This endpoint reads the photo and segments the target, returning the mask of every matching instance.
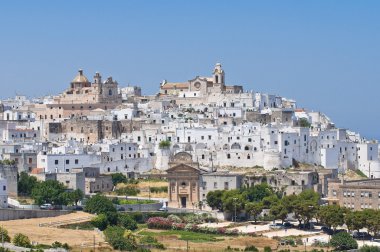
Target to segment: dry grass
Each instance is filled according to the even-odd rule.
[[[137,195],[140,197],[149,197],[149,187],[159,187],[168,186],[168,182],[164,181],[140,181],[137,185],[137,186],[140,191],[141,192]],[[155,198],[167,198],[168,196],[167,192],[162,192],[160,193],[150,193],[150,197]]]
[[[71,246],[80,246],[84,243],[92,244],[95,236],[96,243],[105,241],[98,232],[94,231],[84,230],[75,230],[58,228],[50,227],[39,227],[40,223],[56,222],[87,217],[94,216],[87,213],[81,212],[77,212],[69,214],[56,217],[27,219],[4,221],[0,221],[0,225],[3,225],[8,231],[12,238],[16,233],[22,233],[28,236],[31,241],[37,242],[40,244],[51,244],[55,241],[58,241],[62,243],[67,243]]]

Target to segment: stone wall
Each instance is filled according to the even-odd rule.
[[[36,210],[16,209],[0,209],[0,221],[3,221],[21,219],[39,218],[48,217],[54,217],[70,213],[70,211],[60,210]]]

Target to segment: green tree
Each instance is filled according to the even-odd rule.
[[[275,220],[280,219],[282,222],[283,223],[287,217],[288,213],[288,212],[285,206],[284,205],[282,200],[281,200],[271,206],[270,211],[270,215],[272,215],[273,216]]]
[[[214,190],[216,191],[211,191],[207,194],[206,198],[207,204],[213,209],[223,210],[222,197],[224,191],[220,190]]]
[[[330,245],[334,247],[336,251],[344,251],[358,248],[358,244],[355,239],[352,238],[351,235],[346,232],[339,232],[341,233],[334,234],[331,239],[330,241]]]
[[[120,173],[115,173],[111,174],[113,184],[116,185],[120,183],[127,183],[128,181],[127,177],[124,174]]]
[[[233,213],[236,211],[236,214],[240,213],[240,211],[244,209],[245,199],[240,190],[230,190],[228,191],[224,191],[223,195],[222,196],[222,200],[223,210],[228,212]]]
[[[335,231],[338,226],[342,226],[344,223],[344,219],[346,211],[345,209],[337,205],[330,205],[326,206],[321,206],[318,210],[318,215],[321,222],[322,223],[330,228],[332,227]]]
[[[168,149],[170,147],[171,143],[169,140],[164,140],[159,143],[159,148],[162,149]]]
[[[310,189],[301,192],[297,197],[297,198],[294,202],[294,212],[295,216],[301,224],[302,220],[305,224],[308,223],[314,217],[318,210],[318,208],[319,194]]]
[[[135,220],[127,214],[119,214],[118,217],[118,224],[128,230],[136,230],[137,228],[137,224]]]
[[[84,194],[80,189],[76,189],[76,190],[68,192],[64,193],[65,201],[69,204],[77,205],[79,201],[83,199],[84,198]]]
[[[7,230],[5,228],[1,227],[0,228],[0,239],[4,241],[5,242],[10,242],[11,240]]]
[[[31,247],[31,243],[29,238],[25,235],[20,233],[17,233],[14,237],[12,241],[13,244],[17,246],[29,248],[27,247]]]
[[[279,199],[277,195],[275,194],[268,196],[263,198],[262,201],[263,206],[267,209],[271,207],[271,205],[276,204],[279,202]]]
[[[91,220],[91,224],[97,228],[102,231],[106,229],[109,223],[108,222],[107,216],[103,213],[98,215],[92,219]]]
[[[115,249],[122,250],[134,251],[137,248],[135,239],[132,236],[132,235],[123,228],[118,226],[108,226],[104,231],[105,238],[108,243]]]
[[[110,200],[106,197],[99,194],[97,194],[86,201],[84,209],[86,212],[99,214],[103,213],[107,215],[110,212],[116,212],[116,209]]]
[[[257,202],[262,200],[266,197],[271,196],[274,194],[273,189],[266,183],[263,183],[252,186],[244,191],[244,195],[245,195],[248,201],[253,202]]]
[[[258,217],[261,213],[263,209],[263,207],[262,203],[258,202],[248,202],[247,204],[246,202],[245,209],[246,213],[253,217],[255,224],[257,221]]]
[[[345,222],[347,226],[348,230],[353,231],[353,230],[360,231],[360,229],[364,228],[366,224],[366,217],[363,211],[350,211],[352,212],[348,212],[345,217]]]
[[[299,121],[299,126],[302,127],[310,128],[311,124],[306,118],[300,118]]]
[[[56,205],[63,205],[67,204],[67,199],[65,196],[66,187],[61,183],[57,181],[53,180],[48,180],[36,184],[33,189],[32,192],[32,197],[36,203],[37,204],[50,203]]]
[[[365,217],[365,225],[363,225],[367,228],[368,232],[373,233],[371,234],[376,235],[379,233],[380,229],[380,212],[379,210],[369,209],[365,209],[364,211],[363,209],[363,214]]]
[[[18,177],[18,193],[21,195],[29,196],[32,194],[32,190],[36,185],[38,183],[37,178],[33,176],[29,176],[26,172],[21,172]]]

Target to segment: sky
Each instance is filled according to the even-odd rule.
[[[227,84],[243,85],[245,89],[279,95],[296,100],[298,107],[323,112],[333,120],[338,127],[354,130],[366,137],[380,139],[380,114],[376,111],[379,107],[380,73],[380,1],[330,1],[283,1],[212,1],[181,1],[146,1],[140,0],[132,1],[64,0],[50,1],[9,0],[0,2],[0,99],[20,94],[35,97],[59,93],[66,89],[80,67],[90,80],[98,70],[104,78],[111,76],[122,86],[133,85],[141,86],[144,94],[154,94],[158,92],[160,82],[165,79],[169,81],[186,81],[196,76],[210,76],[216,62],[221,63],[225,71]]]

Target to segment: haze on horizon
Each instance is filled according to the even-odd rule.
[[[298,106],[326,113],[340,127],[351,129],[368,138],[380,138],[378,130],[380,119],[376,112],[380,102],[378,98],[380,78],[380,2],[376,1],[237,1],[177,1],[65,1],[10,1],[2,3],[0,52],[1,88],[0,98],[12,97],[17,93],[33,97],[59,93],[66,89],[79,68],[83,68],[86,75],[90,80],[97,70],[105,77],[113,76],[121,86],[140,85],[145,95],[158,93],[159,84],[162,80],[177,81],[189,80],[197,75],[209,76],[216,62],[222,63],[228,84],[243,84],[245,89],[279,95],[297,100]]]

